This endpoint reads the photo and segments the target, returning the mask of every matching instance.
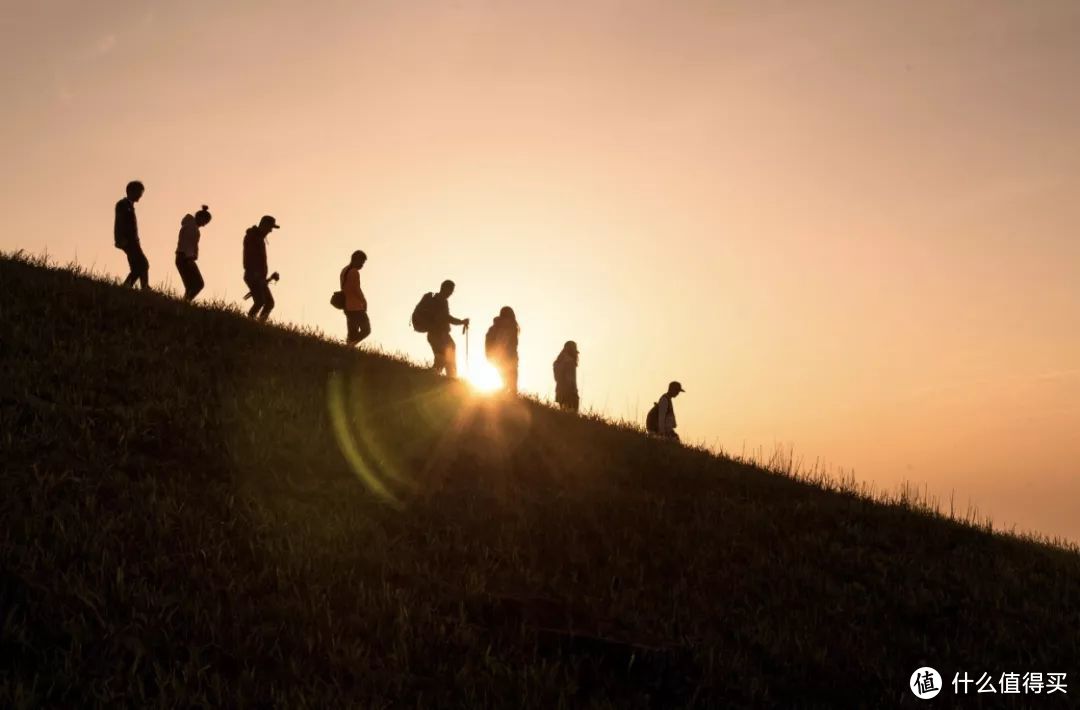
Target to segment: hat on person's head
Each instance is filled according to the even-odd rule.
[[[676,381],[673,381],[669,383],[668,391],[670,392],[674,391],[682,393],[683,392],[687,392],[683,388],[680,382]]]
[[[264,215],[261,219],[258,226],[262,229],[276,229],[280,228],[280,225],[276,223],[275,217],[268,215]]]

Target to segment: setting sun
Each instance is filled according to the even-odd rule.
[[[490,363],[483,361],[484,362],[473,363],[467,376],[467,380],[476,391],[486,394],[500,390],[503,386],[502,380],[498,372]]]

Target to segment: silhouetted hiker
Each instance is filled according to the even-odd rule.
[[[486,333],[485,342],[485,353],[488,360],[499,372],[502,379],[504,390],[516,394],[518,389],[518,343],[520,328],[512,308],[504,306],[493,320],[493,324]]]
[[[188,214],[183,217],[179,234],[176,255],[176,266],[185,287],[184,299],[191,302],[203,289],[205,285],[203,278],[197,264],[199,243],[201,235],[200,229],[211,221],[211,215],[208,211],[207,205],[202,205],[202,209],[194,214]]]
[[[454,281],[446,280],[441,285],[439,292],[425,294],[415,308],[412,317],[412,323],[415,330],[426,334],[434,356],[433,370],[437,373],[444,371],[450,377],[456,377],[456,345],[450,334],[451,325],[462,325],[466,332],[469,324],[469,318],[459,319],[450,315],[448,301],[455,289]]]
[[[258,225],[248,228],[244,238],[243,249],[244,280],[250,290],[253,304],[247,315],[265,322],[275,304],[267,282],[268,264],[266,246],[266,240],[271,231],[280,228],[273,216],[266,215],[262,217]]]
[[[553,368],[556,385],[556,391],[555,395],[556,401],[562,408],[576,412],[579,408],[579,395],[577,385],[577,371],[579,356],[578,348],[574,341],[567,341],[553,364]]]
[[[138,232],[135,205],[144,193],[146,187],[139,181],[130,181],[126,187],[126,196],[117,202],[115,207],[114,240],[115,247],[122,250],[126,254],[129,266],[129,274],[123,283],[124,287],[133,287],[137,281],[143,290],[150,288],[148,276],[149,262],[142,249]]]
[[[360,272],[367,260],[366,254],[361,249],[352,253],[351,262],[343,269],[340,275],[340,283],[344,298],[343,306],[347,324],[347,335],[346,344],[351,345],[358,344],[372,332],[367,311],[367,302],[361,287]]]
[[[672,400],[684,391],[680,382],[674,381],[669,384],[667,392],[661,396],[649,411],[646,418],[646,428],[648,432],[664,438],[679,440],[679,436],[675,431],[677,424],[674,412]]]

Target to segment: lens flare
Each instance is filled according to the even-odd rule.
[[[353,472],[366,487],[382,499],[394,505],[400,505],[400,501],[386,485],[372,457],[366,456],[362,448],[354,435],[352,421],[348,411],[344,378],[338,373],[333,373],[328,384],[328,407],[331,423],[340,449]]]

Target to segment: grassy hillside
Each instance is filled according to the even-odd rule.
[[[920,704],[906,689],[913,669],[930,664],[950,680],[954,672],[1067,671],[1073,681],[1080,652],[1080,558],[1074,552],[996,535],[913,510],[826,491],[787,478],[527,402],[496,403],[390,358],[361,354],[301,333],[251,323],[224,309],[191,307],[160,295],[131,292],[66,271],[4,259],[0,261],[0,454],[2,477],[0,548],[0,706],[117,704],[226,707],[271,703],[299,707],[582,707],[833,705],[871,707]]]

